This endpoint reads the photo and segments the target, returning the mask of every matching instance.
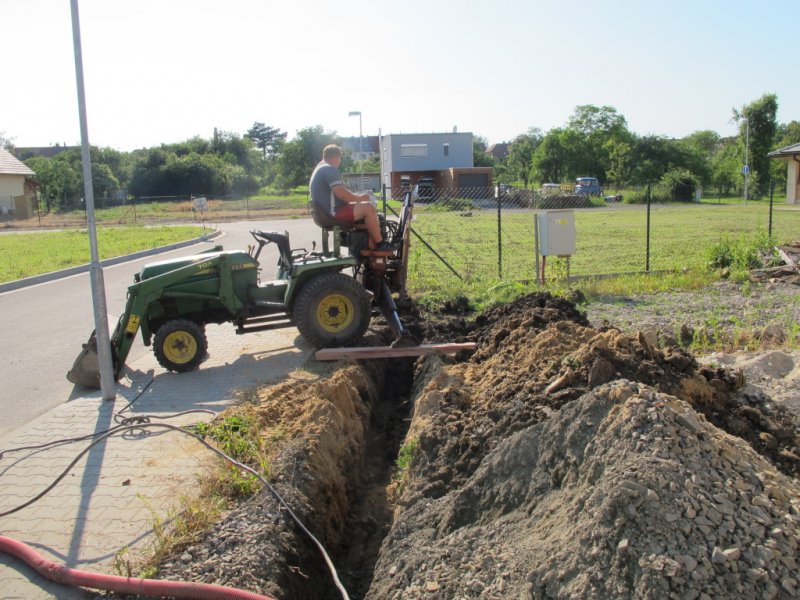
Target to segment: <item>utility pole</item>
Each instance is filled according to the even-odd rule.
[[[80,29],[78,6],[78,0],[71,0],[71,6],[76,77],[82,148],[82,162],[85,198],[85,207],[91,254],[90,276],[93,306],[102,398],[106,400],[112,400],[116,397],[115,381],[113,369],[103,272],[99,259],[94,206],[93,188],[84,85]]]
[[[362,130],[362,115],[361,111],[351,111],[347,116],[358,116],[359,120],[359,142],[360,168],[359,179],[360,189],[359,191],[363,193],[364,192],[363,169],[363,146],[362,139],[363,141]]]

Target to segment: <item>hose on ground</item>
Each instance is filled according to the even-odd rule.
[[[89,572],[73,569],[47,559],[23,542],[0,535],[0,550],[21,560],[45,578],[66,585],[111,591],[116,593],[203,600],[272,600],[270,597],[240,589],[211,584],[133,578]]]
[[[0,513],[1,518],[17,512],[34,503],[43,497],[58,484],[79,461],[86,454],[95,446],[111,436],[134,430],[140,431],[144,429],[162,429],[176,431],[194,438],[205,447],[235,466],[255,476],[269,491],[278,502],[287,512],[295,523],[320,551],[337,589],[344,600],[349,600],[349,596],[340,579],[333,563],[321,542],[310,532],[277,491],[262,475],[252,468],[236,460],[198,436],[180,427],[165,423],[143,423],[134,425],[118,425],[99,436],[87,446],[75,457],[61,474],[46,488],[36,496],[21,505],[7,511]]]

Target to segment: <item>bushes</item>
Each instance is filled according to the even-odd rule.
[[[764,231],[751,238],[733,240],[725,234],[719,241],[708,249],[707,258],[707,265],[710,270],[716,270],[727,271],[735,280],[744,280],[748,271],[764,266],[764,256],[773,252],[774,241]]]
[[[651,186],[650,195],[650,203],[681,202],[694,202],[695,194],[699,184],[698,178],[686,169],[675,168],[664,174],[657,184]],[[626,195],[623,202],[627,204],[647,204],[647,189]]]

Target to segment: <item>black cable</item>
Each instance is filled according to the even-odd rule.
[[[33,504],[43,497],[58,484],[91,448],[113,435],[127,431],[155,428],[161,428],[176,431],[194,438],[207,448],[228,462],[250,473],[259,479],[291,517],[297,525],[316,546],[321,553],[332,576],[335,585],[341,594],[344,600],[350,600],[347,592],[339,579],[338,574],[330,558],[321,542],[310,532],[277,491],[265,478],[252,468],[236,460],[222,451],[214,447],[198,436],[180,427],[165,423],[142,423],[134,425],[120,425],[107,431],[102,434],[79,453],[59,476],[46,488],[35,497],[20,505],[10,510],[0,513],[0,518],[13,514]]]

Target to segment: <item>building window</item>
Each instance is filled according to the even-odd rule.
[[[443,146],[443,154],[445,157],[449,156],[449,151],[450,147],[449,143],[444,143]]]
[[[428,144],[401,144],[401,157],[409,157],[407,158],[416,157],[428,157]]]

